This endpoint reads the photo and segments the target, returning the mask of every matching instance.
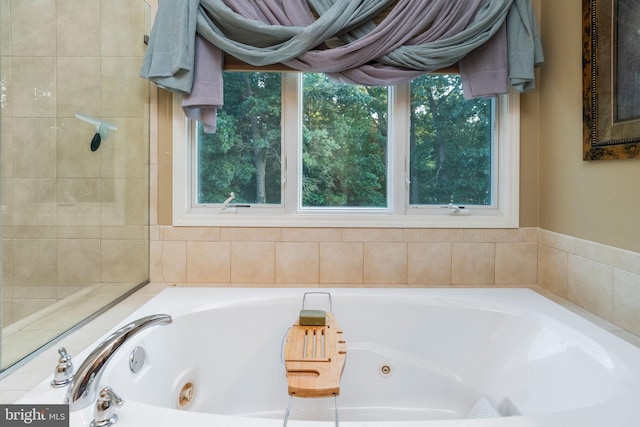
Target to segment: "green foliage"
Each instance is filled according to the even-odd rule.
[[[304,74],[303,97],[303,207],[386,207],[386,173],[387,89],[334,83],[322,74]]]
[[[324,74],[303,74],[303,97],[302,198],[304,207],[387,207],[387,141],[388,125],[387,88],[340,84],[330,81]],[[491,100],[464,101],[459,76],[425,75],[412,82],[411,127],[411,170],[410,203],[415,204],[491,204]],[[221,203],[233,190],[239,203],[264,203],[279,204],[281,200],[281,78],[279,73],[224,73],[224,108],[218,111],[217,134],[205,134],[198,125],[198,203]]]
[[[491,131],[492,101],[485,99],[465,100],[463,94],[459,76],[451,75],[424,75],[412,82],[411,125],[411,175],[410,204],[436,204],[487,205],[492,202],[491,185]]]
[[[198,199],[199,203],[221,203],[233,191],[236,196],[235,203],[280,203],[281,191],[281,166],[280,159],[281,135],[280,131],[281,113],[281,77],[279,73],[224,73],[224,107],[218,111],[216,134],[206,134],[198,124]]]

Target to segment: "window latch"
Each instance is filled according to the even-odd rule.
[[[450,215],[457,216],[469,216],[470,214],[470,210],[464,206],[455,205],[451,203],[450,204],[446,206],[442,206],[442,208],[450,209],[449,210]]]
[[[219,209],[219,213],[237,213],[237,209],[235,206],[231,207],[229,205],[230,202],[235,199],[235,195],[234,192],[231,192],[228,198],[224,200],[221,207]]]

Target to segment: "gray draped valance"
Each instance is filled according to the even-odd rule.
[[[255,67],[281,63],[296,70],[327,73],[334,80],[367,85],[388,85],[410,80],[421,74],[459,64],[466,97],[489,96],[507,92],[509,84],[521,92],[534,88],[534,68],[542,62],[542,51],[530,0],[161,0],[142,68],[141,75],[168,89],[185,95],[183,106],[190,117],[204,122],[210,130],[215,130],[215,109],[222,105],[222,87],[223,51]],[[374,23],[374,18],[384,10],[386,15],[380,22]]]

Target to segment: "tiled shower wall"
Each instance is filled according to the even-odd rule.
[[[110,282],[139,282],[147,278],[148,170],[148,84],[138,76],[144,48],[143,37],[149,21],[147,4],[140,0],[0,0],[2,110],[1,137],[3,272],[3,321],[4,327],[91,284]],[[118,127],[95,153],[88,147],[96,128],[75,118],[76,113],[105,118]]]

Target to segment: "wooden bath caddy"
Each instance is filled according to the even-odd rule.
[[[346,344],[344,340],[342,331],[334,319],[333,313],[327,311],[324,325],[316,326],[300,325],[299,321],[292,326],[287,335],[284,350],[284,359],[288,382],[288,393],[292,396],[310,398],[330,397],[340,395],[340,382],[346,359]]]

